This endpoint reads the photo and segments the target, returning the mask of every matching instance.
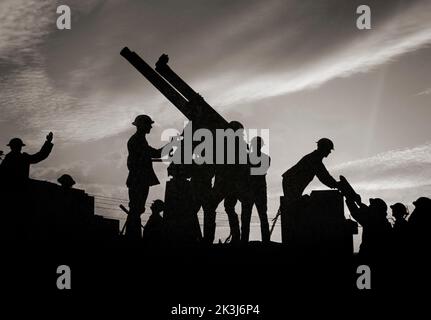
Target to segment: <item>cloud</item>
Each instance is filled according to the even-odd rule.
[[[429,88],[416,94],[416,96],[427,95],[431,94],[431,88]]]
[[[335,176],[340,175],[344,175],[359,194],[373,197],[380,195],[386,197],[390,201],[396,200],[410,202],[421,196],[428,196],[431,188],[431,143],[415,147],[399,150],[388,151],[369,158],[348,162],[329,169]]]
[[[324,54],[315,60],[303,61],[300,70],[295,69],[290,72],[290,67],[282,62],[277,61],[279,71],[265,73],[260,70],[258,74],[247,75],[245,82],[243,74],[239,77],[232,74],[222,75],[218,78],[212,79],[205,85],[209,88],[219,87],[213,95],[216,104],[227,105],[291,93],[307,89],[313,89],[335,78],[348,77],[358,73],[368,72],[378,66],[392,61],[402,55],[429,45],[431,41],[431,21],[428,13],[431,9],[431,3],[426,1],[415,5],[411,8],[393,16],[383,24],[368,31],[358,31],[351,35],[353,40],[345,39],[339,39],[345,41],[345,45],[339,45],[337,51],[330,54]],[[230,89],[220,92],[220,86]]]
[[[121,46],[129,44],[138,50],[144,48],[144,58],[157,56],[167,47],[175,56],[175,68],[213,104],[223,111],[233,110],[236,104],[313,88],[333,79],[368,71],[401,55],[427,45],[431,40],[431,24],[427,15],[431,7],[429,1],[416,1],[401,13],[391,11],[389,4],[384,9],[391,13],[370,31],[358,31],[339,27],[346,24],[354,26],[351,14],[352,3],[342,4],[332,0],[323,5],[307,2],[268,1],[263,5],[257,0],[225,5],[188,3],[183,6],[171,1],[150,5],[146,2],[120,5],[112,1],[76,1],[71,4],[73,23],[70,33],[61,33],[55,29],[55,1],[41,1],[5,0],[0,3],[0,63],[2,122],[18,123],[15,130],[31,139],[38,139],[44,134],[43,130],[53,130],[65,141],[87,141],[118,133],[130,125],[130,119],[140,112],[157,113],[161,122],[167,124],[182,117],[166,107],[167,102],[118,55]],[[334,24],[328,23],[328,12],[332,14]]]

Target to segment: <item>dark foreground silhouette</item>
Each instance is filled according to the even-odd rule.
[[[253,138],[249,147],[243,136],[244,126],[237,121],[227,121],[210,106],[167,65],[168,59],[165,54],[158,60],[155,71],[126,47],[121,54],[135,67],[193,123],[195,129],[231,129],[235,134],[235,161],[230,164],[200,164],[195,160],[205,155],[194,155],[192,164],[171,163],[168,168],[169,180],[166,184],[164,201],[157,199],[151,206],[151,215],[144,227],[140,218],[144,212],[150,187],[159,183],[152,166],[152,161],[158,161],[175,146],[184,158],[184,139],[173,140],[167,146],[157,149],[149,146],[146,137],[154,121],[147,115],[139,115],[132,124],[138,129],[128,142],[128,170],[129,209],[122,207],[128,217],[122,232],[118,221],[95,215],[93,197],[74,187],[74,178],[67,174],[60,176],[57,184],[29,179],[29,167],[47,158],[53,148],[53,134],[49,133],[40,151],[33,155],[22,153],[23,141],[15,137],[8,145],[11,150],[0,163],[1,195],[3,222],[2,243],[6,244],[4,260],[14,287],[29,286],[33,288],[56,289],[48,272],[61,264],[69,264],[74,267],[75,290],[144,289],[155,295],[163,295],[167,301],[179,296],[196,300],[204,292],[211,297],[243,298],[252,299],[257,290],[262,297],[274,292],[274,285],[297,294],[313,292],[359,292],[357,268],[363,264],[372,269],[372,289],[380,291],[407,290],[429,280],[428,272],[429,232],[431,212],[431,200],[424,196],[413,202],[415,209],[409,217],[405,205],[400,203],[390,206],[395,219],[393,226],[388,220],[388,206],[382,199],[372,198],[366,205],[343,176],[337,182],[329,173],[322,162],[335,147],[328,137],[318,140],[316,150],[305,156],[283,174],[279,213],[282,229],[282,243],[272,242],[267,213],[266,173],[269,167],[269,156],[260,152],[265,141],[260,137]],[[215,244],[216,210],[222,201],[229,221],[230,242]],[[261,226],[261,242],[249,242],[250,222],[253,206],[257,209]],[[257,164],[250,161],[256,156],[267,157],[268,167],[259,175],[251,175],[251,169]],[[315,190],[309,196],[302,193],[316,175],[330,190]],[[353,249],[353,235],[358,232],[358,222],[362,228],[362,241],[359,254],[355,255]],[[37,276],[29,279],[16,276],[30,267]],[[240,149],[247,152],[247,163],[238,162]],[[196,215],[201,208],[204,212],[203,231]],[[344,201],[355,220],[345,218]],[[237,201],[241,204],[240,220],[235,210]]]

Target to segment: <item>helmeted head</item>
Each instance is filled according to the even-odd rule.
[[[76,184],[76,183],[72,177],[68,174],[64,174],[56,180],[61,184],[61,186],[65,188],[72,188],[72,186]]]
[[[403,219],[409,214],[405,205],[401,203],[396,203],[390,206],[390,207],[392,210],[392,216],[396,218],[397,220],[399,219]]]
[[[369,199],[370,205],[370,209],[371,209],[377,213],[384,215],[384,217],[386,217],[387,211],[387,205],[384,200],[383,200],[380,198],[371,198]]]
[[[163,201],[159,199],[157,199],[151,204],[150,209],[151,209],[153,213],[159,213],[163,211],[164,211],[164,209],[165,205]]]
[[[147,132],[149,132],[151,129],[154,122],[148,115],[146,115],[142,114],[144,115],[139,115],[137,116],[132,124],[138,128],[139,130],[143,130]]]
[[[333,149],[334,151],[334,145],[332,141],[330,139],[326,138],[322,138],[317,141],[317,149],[322,153],[324,157],[326,157],[330,154]]]
[[[250,143],[251,143],[251,148],[252,146],[253,151],[257,151],[262,149],[262,148],[265,144],[263,138],[259,136],[254,136],[256,137],[253,137]]]
[[[426,197],[421,197],[416,200],[416,201],[412,202],[416,209],[427,211],[430,211],[431,209],[431,199]]]
[[[16,151],[20,152],[23,146],[26,146],[20,138],[12,138],[8,144],[9,145],[6,145],[10,147],[12,151]]]
[[[238,121],[231,121],[230,123],[229,121],[228,128],[229,128],[233,130],[233,131],[242,130],[244,129],[244,126]]]

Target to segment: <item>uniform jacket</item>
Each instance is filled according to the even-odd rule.
[[[129,140],[127,145],[128,149],[128,153],[127,166],[129,170],[129,174],[126,183],[127,187],[152,186],[160,183],[153,169],[152,158],[161,158],[161,151],[149,146],[144,134],[135,133]]]
[[[1,180],[6,184],[18,185],[26,182],[29,178],[30,166],[31,164],[35,164],[44,160],[48,157],[54,145],[50,142],[46,141],[43,145],[39,152],[31,155],[27,153],[9,152],[5,157],[3,161],[0,166],[0,172]]]
[[[317,150],[316,150],[303,157],[298,163],[288,170],[283,174],[283,178],[288,180],[289,184],[293,185],[299,190],[301,194],[316,175],[320,181],[324,184],[331,188],[336,188],[337,184],[336,180],[331,176],[323,164],[322,159]]]

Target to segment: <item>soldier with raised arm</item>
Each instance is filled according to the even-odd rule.
[[[29,179],[30,167],[33,164],[39,163],[47,158],[51,152],[53,147],[53,133],[51,132],[46,136],[46,140],[40,150],[32,155],[21,150],[25,145],[20,138],[15,138],[11,139],[8,145],[11,150],[5,157],[0,166],[0,194],[2,198],[0,200],[4,205],[6,214],[4,220],[6,226],[4,236],[10,241],[9,237],[15,241],[23,242],[27,241],[31,231],[31,205],[29,201],[30,189]]]
[[[15,138],[11,139],[8,145],[11,150],[5,157],[0,166],[2,184],[8,188],[19,187],[24,185],[29,180],[30,165],[38,163],[46,159],[52,151],[53,146],[52,142],[53,138],[53,133],[51,132],[46,136],[46,140],[41,149],[36,154],[29,154],[21,150],[25,145],[20,138]]]

